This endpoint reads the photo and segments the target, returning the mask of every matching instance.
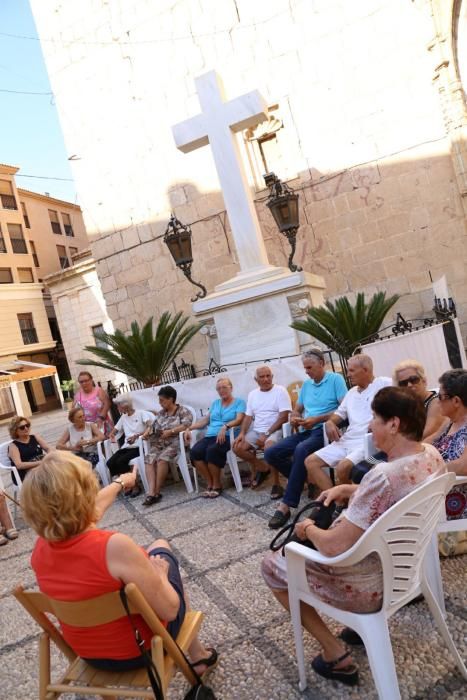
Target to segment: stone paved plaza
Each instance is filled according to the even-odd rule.
[[[209,500],[187,494],[182,484],[168,485],[161,503],[149,509],[142,507],[142,497],[135,499],[119,498],[107,513],[102,525],[126,533],[145,546],[157,537],[163,536],[169,539],[178,557],[195,607],[207,613],[201,636],[207,643],[216,646],[220,653],[220,664],[209,678],[219,700],[273,700],[351,698],[377,698],[364,652],[358,650],[355,655],[361,669],[361,684],[353,689],[322,680],[310,670],[308,689],[301,696],[297,689],[297,676],[291,627],[287,615],[271,597],[259,574],[260,561],[272,536],[266,522],[273,510],[266,488],[257,493],[247,489],[238,495],[230,484],[219,499]],[[0,613],[0,699],[5,700],[35,700],[38,696],[37,668],[38,630],[12,597],[10,590],[18,581],[32,587],[34,579],[28,562],[35,537],[19,517],[20,538],[0,549],[1,590]],[[466,698],[466,688],[435,627],[424,602],[402,609],[391,621],[391,633],[402,697],[424,700]],[[443,577],[447,601],[449,627],[463,656],[467,658],[467,556],[443,561]],[[169,700],[182,699],[186,686],[184,680],[178,676],[171,685]],[[317,644],[306,635],[306,654],[309,659],[317,653]]]

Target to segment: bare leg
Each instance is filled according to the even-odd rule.
[[[0,493],[0,525],[7,530],[12,529],[15,527],[9,512],[5,497]]]
[[[308,481],[317,486],[322,491],[332,487],[333,485],[331,478],[322,470],[328,466],[322,459],[313,454],[306,457],[305,464],[308,476]]]
[[[211,480],[211,486],[213,489],[217,489],[221,488],[221,469],[217,466],[211,463],[207,463],[207,469],[209,472]]]
[[[145,464],[145,469],[149,487],[149,495],[153,496],[155,495],[156,481],[156,459],[153,462]]]
[[[213,488],[212,477],[209,471],[207,463],[201,460],[193,460],[193,465],[196,469],[203,477],[207,483],[207,488],[209,489]]]
[[[323,649],[323,658],[328,661],[332,661],[340,657],[346,652],[346,648],[344,644],[334,636],[314,608],[303,602],[301,604],[301,619],[303,627],[320,643]],[[289,610],[288,592],[276,589],[271,589],[272,593],[283,607]],[[335,666],[337,668],[346,667],[353,662],[350,656]]]
[[[162,488],[164,484],[167,477],[169,467],[169,463],[164,460],[159,460],[157,463],[156,479],[155,494],[156,495],[160,494]]]
[[[194,663],[198,660],[208,658],[212,652],[203,645],[197,636],[193,640],[188,650],[191,661]],[[157,539],[148,547],[146,551],[149,552],[153,549],[162,547],[166,549],[171,550],[169,543],[164,539]],[[184,591],[184,595],[187,613],[191,608],[190,603],[186,591]],[[196,669],[200,675],[204,672],[205,668],[201,666]]]

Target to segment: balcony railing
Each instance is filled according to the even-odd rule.
[[[61,235],[62,233],[60,225],[60,223],[58,222],[51,221],[51,225],[52,229],[55,234],[59,234]]]
[[[26,254],[28,253],[26,241],[23,239],[15,238],[11,238],[11,242],[13,251],[15,253]]]
[[[70,237],[74,237],[74,234],[73,229],[71,224],[64,224],[65,235]]]
[[[37,333],[35,328],[27,329],[23,329],[22,327],[21,332],[23,341],[25,345],[37,343],[38,342],[38,338]]]
[[[60,264],[60,268],[63,269],[68,268],[70,265],[69,261],[67,257],[59,257]]]
[[[0,237],[0,253],[5,253],[7,252],[5,242],[3,238],[4,237]]]
[[[17,203],[15,197],[12,195],[1,194],[0,197],[3,209],[15,210],[19,209],[18,208]]]

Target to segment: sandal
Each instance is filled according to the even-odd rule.
[[[5,537],[9,540],[14,540],[18,538],[19,534],[16,528],[9,528],[11,529],[7,529],[4,533]]]
[[[4,535],[0,534],[0,546],[6,545],[8,542],[8,540]]]
[[[147,507],[157,503],[161,500],[162,496],[162,494],[158,494],[154,495],[148,495],[142,503],[143,506],[147,506]]]
[[[336,665],[351,655],[347,650],[343,655],[332,661],[325,661],[320,653],[312,660],[311,665],[315,672],[327,679],[339,681],[347,685],[352,686],[357,685],[359,681],[359,675],[357,666],[353,663],[350,664],[341,668],[335,669]]]
[[[206,669],[200,676],[202,682],[210,672],[214,669],[218,662],[218,655],[217,651],[213,648],[208,648],[208,651],[212,651],[211,652],[210,656],[204,659],[201,659],[196,662],[191,664],[192,668],[196,671],[196,667],[201,665],[205,665]]]
[[[256,489],[260,487],[263,482],[267,479],[270,474],[270,470],[266,471],[258,471],[254,479],[251,483],[251,487],[252,489]]]
[[[219,487],[217,488],[212,488],[210,492],[209,493],[209,498],[212,499],[218,498],[221,494],[223,489],[221,488],[223,487]]]
[[[212,488],[210,487],[208,487],[207,490],[202,493],[201,492],[201,497],[207,499],[211,498],[211,494]]]

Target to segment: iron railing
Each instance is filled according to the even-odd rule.
[[[14,196],[13,195],[1,194],[0,197],[3,209],[13,210],[17,210],[18,208],[16,200]]]

